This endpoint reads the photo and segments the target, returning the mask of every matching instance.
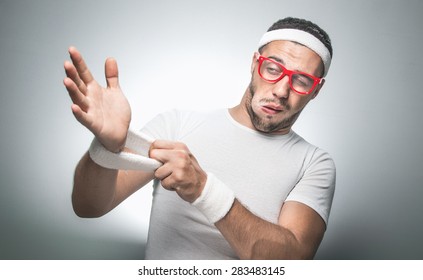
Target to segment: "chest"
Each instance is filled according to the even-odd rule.
[[[201,167],[206,171],[214,174],[235,192],[237,199],[251,211],[255,214],[271,222],[276,223],[282,206],[287,196],[301,178],[304,172],[304,163],[306,159],[306,153],[293,146],[289,139],[285,141],[276,141],[259,138],[248,135],[240,135],[230,130],[222,130],[218,132],[205,129],[190,134],[183,139],[199,162]]]

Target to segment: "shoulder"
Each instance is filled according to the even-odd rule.
[[[323,219],[327,225],[335,190],[336,180],[336,168],[334,160],[330,154],[327,151],[309,143],[300,137],[301,138],[300,143],[305,152],[304,160],[302,166],[301,178],[288,196],[287,200],[300,202],[315,210]]]
[[[291,138],[293,143],[295,143],[296,147],[300,150],[304,151],[306,154],[307,161],[309,164],[316,163],[324,163],[328,165],[328,166],[332,166],[333,169],[335,169],[335,164],[333,158],[330,154],[330,153],[323,149],[317,146],[312,144],[294,132],[292,132],[292,136]]]

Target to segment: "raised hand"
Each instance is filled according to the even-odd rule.
[[[107,87],[101,87],[93,77],[79,51],[74,47],[70,47],[69,52],[72,62],[66,61],[64,64],[65,71],[67,76],[64,80],[64,84],[73,102],[71,107],[74,115],[77,120],[91,131],[106,148],[112,152],[116,152],[121,150],[125,144],[127,133],[131,119],[131,108],[119,85],[117,62],[111,58],[107,59],[105,65],[105,72]]]

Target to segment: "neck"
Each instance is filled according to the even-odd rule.
[[[251,121],[250,117],[246,108],[246,105],[248,97],[249,92],[248,87],[242,98],[240,103],[236,106],[232,108],[229,109],[229,112],[233,119],[242,125],[254,130],[256,130],[254,126]]]
[[[241,103],[236,106],[232,108],[229,109],[229,112],[233,119],[242,125],[255,130],[255,128],[252,123],[249,116],[247,111],[245,107]]]

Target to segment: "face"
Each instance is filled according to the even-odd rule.
[[[289,132],[292,126],[304,108],[311,99],[315,98],[323,84],[317,85],[315,89],[310,94],[304,95],[298,94],[290,88],[288,75],[284,77],[276,83],[270,83],[262,79],[259,75],[257,70],[258,64],[258,54],[254,54],[251,70],[252,72],[252,78],[250,84],[244,97],[244,105],[249,116],[252,126],[257,130],[265,133],[278,134],[284,134]],[[321,59],[315,52],[304,46],[288,41],[273,41],[264,48],[261,55],[272,59],[279,62],[288,69],[300,71],[319,77],[323,74],[323,68]]]

